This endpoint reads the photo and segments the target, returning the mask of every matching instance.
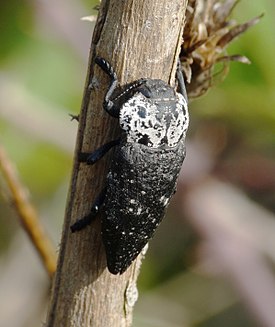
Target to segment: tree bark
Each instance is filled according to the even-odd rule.
[[[115,276],[107,271],[104,248],[102,244],[100,232],[100,217],[93,222],[91,226],[80,232],[72,234],[69,227],[75,220],[84,216],[89,212],[93,201],[103,187],[108,169],[111,153],[107,155],[92,167],[78,162],[77,155],[80,151],[90,152],[107,142],[116,138],[119,133],[118,122],[103,111],[102,106],[103,96],[109,83],[108,77],[92,64],[96,54],[111,62],[117,73],[121,84],[127,83],[142,77],[159,78],[174,85],[175,69],[182,39],[185,11],[188,0],[120,0],[102,0],[100,9],[92,40],[88,70],[80,117],[73,172],[66,210],[57,271],[54,282],[47,322],[47,327],[73,326],[92,327],[119,327],[130,326],[132,321],[132,310],[137,297],[136,282],[140,265],[140,256],[123,275]]]

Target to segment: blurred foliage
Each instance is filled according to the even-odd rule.
[[[2,62],[7,59],[17,51],[21,51],[22,47],[24,47],[26,42],[28,42],[28,31],[30,31],[34,28],[33,23],[32,11],[32,7],[28,1],[22,1],[12,0],[8,2],[2,2],[1,5],[1,49],[0,58]]]
[[[40,134],[46,114],[48,134],[53,134],[52,123],[59,122],[59,128],[55,139],[69,139],[76,134],[76,124],[69,119],[68,113],[78,113],[80,106],[85,78],[87,58],[89,49],[91,25],[87,22],[81,22],[80,17],[96,13],[92,10],[98,1],[62,1],[63,11],[58,7],[54,10],[61,15],[73,17],[76,8],[77,15],[68,27],[68,34],[73,36],[73,29],[78,28],[82,33],[79,37],[83,42],[83,49],[76,49],[73,37],[69,37],[46,9],[56,4],[52,2],[37,2],[12,0],[8,2],[2,2],[0,6],[1,45],[0,58],[1,71],[0,76],[0,89],[8,91],[11,84],[13,92],[0,93],[5,100],[0,102],[0,139],[18,169],[21,179],[29,189],[32,198],[56,243],[59,241],[68,185],[70,178],[71,167],[74,144],[62,147],[46,136]],[[223,83],[215,86],[205,95],[190,104],[191,123],[189,137],[194,139],[201,131],[222,130],[225,137],[216,167],[217,175],[237,185],[256,201],[273,210],[274,204],[275,169],[273,164],[275,155],[274,145],[275,115],[275,67],[273,57],[275,52],[274,19],[275,3],[268,0],[254,1],[244,0],[239,3],[234,12],[234,18],[239,22],[243,22],[265,11],[263,19],[229,47],[228,53],[246,55],[252,62],[251,66],[231,62],[229,74]],[[201,296],[206,301],[213,290],[216,280],[210,282],[188,270],[195,261],[195,246],[197,239],[190,227],[182,221],[177,221],[177,213],[172,207],[168,217],[160,227],[144,261],[139,284],[141,290],[147,290],[148,297],[161,305],[155,310],[157,315],[165,301],[167,294],[163,289],[170,289],[172,301],[166,310],[169,326],[181,326],[175,321],[174,325],[169,319],[169,310],[187,308],[176,295],[176,289],[180,293],[185,293],[187,287],[195,286],[186,294],[197,293],[197,305]],[[227,299],[223,308],[208,311],[214,316],[204,316],[205,321],[196,326],[253,326],[243,308],[239,305],[237,295],[232,293],[226,282],[221,281],[219,290]],[[14,214],[4,199],[0,196],[0,221],[1,225],[0,246],[4,254],[15,234]],[[162,326],[160,322],[141,324],[152,314],[140,304],[137,310],[137,326]],[[27,113],[29,109],[38,116],[38,120],[30,121]],[[251,165],[253,172],[252,176],[243,175],[247,164]],[[19,99],[23,107],[15,110],[13,99]],[[198,280],[202,280],[201,289],[195,287]],[[30,106],[30,98],[37,106]],[[267,173],[265,178],[261,173],[263,169]],[[208,285],[211,290],[207,289],[203,285]]]

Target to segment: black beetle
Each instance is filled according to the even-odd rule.
[[[152,236],[163,217],[167,206],[176,189],[177,178],[185,156],[185,139],[189,121],[186,92],[182,75],[180,70],[177,71],[180,93],[163,81],[158,79],[143,78],[125,86],[122,92],[118,87],[118,80],[116,74],[110,64],[102,58],[96,57],[95,62],[106,73],[110,76],[111,82],[104,99],[103,107],[107,113],[118,119],[122,131],[120,139],[109,142],[90,154],[83,155],[81,160],[89,164],[93,164],[103,157],[108,150],[115,147],[107,179],[106,186],[97,198],[89,214],[85,217],[75,222],[71,227],[72,232],[78,231],[89,225],[100,209],[104,212],[102,220],[102,238],[106,250],[107,264],[109,271],[113,274],[123,273],[132,263]]]

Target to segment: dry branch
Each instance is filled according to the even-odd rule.
[[[2,146],[0,146],[0,170],[2,173],[3,178],[6,183],[9,193],[8,197],[10,200],[19,218],[21,223],[31,240],[42,261],[43,265],[51,278],[56,270],[56,263],[57,259],[53,244],[52,243],[45,232],[39,220],[36,210],[30,202],[28,198],[28,193],[26,189],[19,180],[14,167],[8,158]]]
[[[93,63],[95,55],[100,55],[112,63],[122,84],[129,82],[142,77],[159,78],[167,82],[174,83],[175,69],[182,39],[184,16],[187,1],[153,0],[127,0],[123,1],[107,0],[102,1],[92,41],[86,84],[80,118],[73,173],[66,212],[57,272],[53,289],[47,323],[48,327],[71,326],[96,327],[103,326],[122,327],[131,325],[133,306],[137,298],[136,280],[139,272],[140,258],[123,274],[119,276],[111,275],[106,268],[105,255],[100,233],[100,223],[99,218],[87,229],[75,234],[70,233],[69,227],[72,222],[88,213],[92,203],[98,193],[103,187],[110,157],[107,156],[92,168],[79,163],[76,156],[80,151],[89,152],[116,137],[118,133],[117,122],[106,114],[102,109],[103,94],[108,83],[107,77],[94,68]],[[104,84],[105,88],[100,88]]]

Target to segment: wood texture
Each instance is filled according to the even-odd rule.
[[[111,62],[117,73],[121,84],[143,77],[159,78],[165,81],[174,83],[175,69],[180,46],[186,5],[187,1],[179,0],[126,0],[122,1],[112,0],[101,1],[101,6],[92,41],[86,85],[82,104],[76,149],[75,153],[92,151],[101,145],[115,138],[119,133],[117,121],[106,114],[102,108],[103,95],[109,82],[107,78],[98,68],[94,68],[92,63],[95,55],[99,55]],[[48,327],[72,326],[91,327],[122,327],[131,326],[133,306],[137,298],[136,282],[140,265],[140,256],[125,273],[119,276],[110,275],[106,267],[105,255],[100,234],[100,219],[96,220],[91,226],[80,232],[71,235],[69,228],[72,222],[88,213],[93,200],[103,187],[111,153],[92,167],[79,163],[76,154],[65,217],[57,271],[52,291],[47,323]],[[88,86],[93,85],[92,91]]]

